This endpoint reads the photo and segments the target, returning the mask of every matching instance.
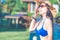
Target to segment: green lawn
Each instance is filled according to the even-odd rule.
[[[0,40],[29,40],[29,31],[6,31],[4,32],[0,32]]]

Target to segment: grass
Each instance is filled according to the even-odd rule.
[[[29,31],[28,30],[26,31],[10,31],[0,32],[0,40],[29,40]]]

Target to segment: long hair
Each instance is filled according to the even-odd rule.
[[[53,24],[53,16],[51,12],[48,4],[46,4],[48,10],[46,14],[46,16],[50,18]],[[40,6],[39,4],[38,9]],[[43,16],[41,15],[40,15],[41,17]],[[41,2],[41,4],[42,4],[42,3]]]
[[[48,10],[46,16],[48,16],[51,20],[53,23],[53,16],[49,8],[47,8]]]

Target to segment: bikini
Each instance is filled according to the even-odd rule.
[[[42,27],[42,28],[38,30],[36,28],[35,30],[37,35],[40,35],[44,37],[48,35],[47,29],[46,31],[43,27],[44,25],[44,21]]]

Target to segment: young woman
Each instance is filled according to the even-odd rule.
[[[56,8],[52,8],[54,7],[48,2],[50,1],[43,1],[41,2],[40,2],[36,10],[36,12],[32,18],[32,19],[29,30],[32,31],[36,31],[36,34],[39,35],[41,40],[52,40],[52,28],[53,20],[53,16],[54,16],[52,11]],[[36,18],[38,15],[39,14],[40,14],[42,18],[41,21],[36,22]]]

